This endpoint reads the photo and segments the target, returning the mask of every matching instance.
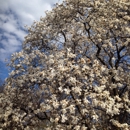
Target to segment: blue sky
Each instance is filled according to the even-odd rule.
[[[27,1],[19,0],[0,0],[0,79],[4,80],[8,75],[9,71],[9,67],[8,69],[6,66],[5,58],[8,62],[10,59],[10,57],[12,53],[17,52],[21,50],[22,43],[24,39],[24,38],[27,34],[27,33],[24,27],[26,25],[30,26],[33,22],[35,20],[39,21],[39,20],[41,16],[45,16],[45,12],[46,10],[50,10],[52,9],[54,4],[58,2],[59,3],[63,2],[61,1],[63,0],[25,0]]]

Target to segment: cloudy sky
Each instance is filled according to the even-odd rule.
[[[60,3],[63,1],[61,0],[0,0],[0,79],[4,80],[8,75],[8,69],[6,66],[5,59],[9,60],[12,53],[22,50],[21,49],[22,43],[24,39],[24,38],[27,33],[24,27],[25,25],[29,25],[28,26],[32,24],[34,20],[39,20],[41,16],[45,16],[45,11],[47,10],[51,10],[56,2]]]

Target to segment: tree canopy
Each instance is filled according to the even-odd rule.
[[[39,21],[34,22],[31,27],[27,27],[28,34],[25,38],[22,51],[13,54],[9,66],[13,69],[6,81],[6,86],[3,93],[0,93],[0,104],[1,108],[0,121],[0,127],[4,130],[12,130],[16,129],[21,130],[39,130],[43,129],[50,130],[114,130],[112,129],[121,130],[130,130],[130,4],[129,0],[66,0],[61,4],[57,4],[50,12],[46,12],[46,17],[41,17]]]

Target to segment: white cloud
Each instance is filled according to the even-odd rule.
[[[6,2],[10,0],[2,1],[4,0],[1,0],[0,3],[1,3],[0,6],[0,10],[7,10],[8,8],[8,2]]]
[[[62,0],[25,0],[27,1],[19,0],[0,0],[0,39],[0,61],[4,61],[5,58],[9,58],[10,55],[16,51],[20,50],[21,45],[25,35],[26,35],[26,31],[25,33],[24,28],[25,25],[29,25],[30,26],[33,22],[35,20],[39,20],[41,16],[45,16],[45,11],[47,10],[51,10],[52,5],[58,2],[62,2]]]
[[[49,2],[48,4],[48,1],[42,0],[33,0],[29,1],[29,0],[23,3],[23,1],[21,0],[11,0],[13,1],[9,4],[14,8],[16,9],[12,11],[15,11],[16,14],[19,15],[20,20],[22,24],[26,25],[27,24],[31,24],[33,20],[38,20],[42,14],[43,17],[44,15],[45,17],[44,12],[47,10],[51,10],[51,6]],[[22,6],[19,5],[24,5]]]

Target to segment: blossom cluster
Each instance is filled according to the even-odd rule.
[[[130,64],[129,60],[130,56],[129,49],[130,51],[130,28],[129,30],[130,20],[129,13],[130,4],[129,0],[97,0],[93,1],[89,0],[66,0],[61,5],[57,4],[55,8],[50,12],[47,12],[45,18],[41,18],[39,22],[35,22],[31,27],[27,27],[29,33],[25,38],[23,45],[23,51],[13,54],[9,66],[13,69],[6,81],[6,85],[3,93],[0,93],[0,107],[1,105],[0,113],[0,128],[4,130],[8,129],[29,130],[43,129],[52,130],[105,130],[119,129],[130,130],[130,124]]]

